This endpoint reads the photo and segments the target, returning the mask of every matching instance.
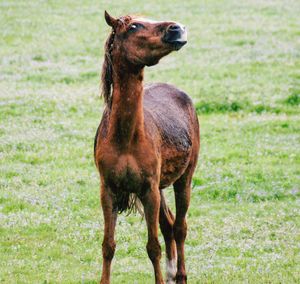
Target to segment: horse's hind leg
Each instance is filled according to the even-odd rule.
[[[166,281],[168,284],[175,283],[175,280],[177,268],[177,256],[176,245],[173,232],[174,217],[171,211],[166,204],[163,194],[162,190],[161,192],[160,213],[159,220],[161,231],[164,237],[166,248]]]
[[[176,217],[175,222],[173,227],[174,235],[176,243],[177,251],[177,258],[178,256],[177,266],[176,283],[186,284],[187,278],[185,267],[184,250],[184,244],[187,233],[186,215],[190,200],[191,185],[192,175],[194,171],[195,165],[190,165],[187,169],[185,173],[174,183],[174,187],[176,207]]]

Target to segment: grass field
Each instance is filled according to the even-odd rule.
[[[110,29],[104,24],[103,13],[105,8],[113,15],[136,13],[160,20],[173,19],[185,24],[189,31],[189,44],[181,50],[163,59],[159,65],[146,70],[146,82],[160,81],[175,84],[193,97],[201,124],[201,154],[193,182],[192,200],[188,216],[189,229],[186,244],[186,261],[189,283],[300,283],[300,277],[300,95],[300,2],[296,0],[278,1],[238,0],[218,1],[121,1],[65,1],[52,0],[48,1],[0,0],[0,249],[0,283],[98,283],[101,271],[101,249],[103,220],[99,200],[99,178],[93,162],[93,138],[101,116],[103,103],[99,98],[99,78],[103,53],[103,45]],[[117,249],[113,265],[112,283],[154,283],[152,268],[145,249],[147,234],[144,220],[137,215],[119,216],[117,230]],[[167,189],[167,197],[174,208],[172,189]]]

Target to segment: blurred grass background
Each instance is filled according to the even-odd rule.
[[[102,16],[105,8],[113,15],[139,14],[158,20],[174,20],[186,24],[189,34],[189,43],[183,49],[161,60],[160,64],[146,69],[146,82],[158,81],[171,83],[186,91],[194,100],[201,124],[201,151],[199,163],[193,182],[192,200],[188,217],[189,231],[186,243],[187,267],[189,283],[300,283],[299,231],[300,121],[299,109],[300,93],[300,2],[295,0],[281,1],[236,0],[218,1],[124,1],[120,2],[84,0],[72,1],[48,1],[0,0],[0,209],[0,281],[4,283],[98,283],[101,267],[102,217],[99,199],[99,178],[93,163],[93,138],[101,116],[103,103],[99,98],[99,79],[103,54],[103,45],[109,31]],[[120,215],[117,228],[117,250],[113,266],[112,283],[154,283],[152,268],[145,249],[147,232],[144,222],[139,216]],[[166,193],[170,203],[174,207],[171,188]]]

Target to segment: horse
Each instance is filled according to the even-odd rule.
[[[158,63],[161,58],[182,48],[187,42],[187,32],[183,25],[170,21],[154,21],[135,16],[112,17],[105,10],[105,21],[112,29],[105,45],[105,53],[101,77],[102,89],[105,105],[101,121],[96,133],[94,147],[94,157],[96,166],[100,174],[100,196],[104,219],[104,234],[102,246],[103,257],[101,283],[110,283],[111,264],[115,251],[116,244],[114,238],[117,215],[125,211],[130,212],[137,208],[142,207],[147,225],[148,237],[146,248],[154,269],[155,283],[164,283],[160,266],[161,248],[158,239],[158,231],[159,225],[166,245],[166,283],[187,283],[184,253],[184,244],[187,233],[186,215],[190,200],[192,176],[196,166],[200,144],[199,123],[192,101],[186,93],[169,84],[158,83],[143,87],[144,68]],[[170,185],[174,187],[176,210],[175,217],[166,203],[162,190]]]

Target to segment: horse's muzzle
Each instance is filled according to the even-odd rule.
[[[186,29],[183,25],[174,23],[174,24],[169,25],[166,30],[166,32],[163,38],[163,42],[170,44],[176,50],[178,50],[187,43],[187,34]]]

